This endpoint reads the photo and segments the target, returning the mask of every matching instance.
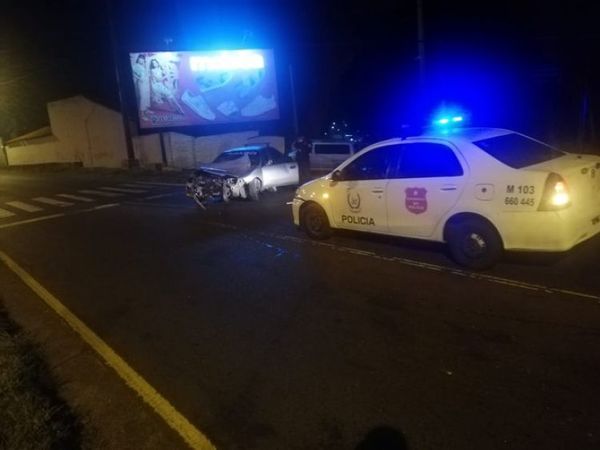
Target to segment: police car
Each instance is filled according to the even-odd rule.
[[[351,157],[330,174],[303,185],[297,190],[292,205],[294,222],[312,238],[325,239],[331,235],[333,229],[350,229],[447,243],[452,256],[459,264],[475,269],[488,268],[498,261],[504,250],[565,251],[600,232],[600,157],[563,152],[528,136],[510,130],[489,128],[466,128],[450,130],[430,130],[417,137],[391,139],[371,145]]]

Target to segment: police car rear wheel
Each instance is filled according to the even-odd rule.
[[[502,242],[496,230],[490,225],[481,220],[469,219],[449,225],[448,242],[449,248],[453,258],[456,262],[469,268],[479,270],[486,269],[494,265],[500,258],[502,254]]]
[[[319,205],[313,203],[305,206],[302,211],[302,226],[308,236],[314,239],[325,239],[331,236],[332,232],[327,216],[323,210]]]

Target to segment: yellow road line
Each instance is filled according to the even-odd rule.
[[[139,374],[106,343],[88,327],[54,296],[4,252],[0,250],[0,260],[13,272],[71,327],[86,342],[101,356],[134,391],[163,418],[166,423],[181,436],[190,447],[195,450],[212,450],[217,448],[196,428],[163,397]]]

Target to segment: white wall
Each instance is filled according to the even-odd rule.
[[[245,145],[249,138],[259,135],[257,131],[251,131],[247,132],[242,132],[198,137],[198,138],[174,132],[164,133],[164,138],[165,150],[169,166],[182,169],[194,168],[201,164],[211,162],[221,153],[225,150],[231,148]]]
[[[161,149],[160,138],[160,134],[151,134],[149,135],[144,135],[136,136],[132,138],[134,148],[134,152],[139,162],[140,166],[145,167],[154,167],[158,164],[163,164]]]
[[[123,123],[121,114],[100,105],[95,105],[87,119],[87,128],[90,145],[90,151],[88,155],[88,161],[89,167],[108,167],[117,168],[126,166],[127,158],[127,154]]]
[[[6,147],[6,153],[8,164],[12,166],[19,165],[44,164],[49,163],[69,163],[80,162],[69,152],[64,150],[60,142],[54,139],[47,139],[29,145],[9,146]]]
[[[74,160],[82,162],[85,167],[122,167],[127,157],[123,126],[120,113],[93,102],[81,96],[55,101],[48,104],[48,114],[53,135],[58,139],[63,152],[70,154]]]
[[[174,132],[164,134],[165,149],[169,166],[177,168],[195,168],[194,159],[194,137]]]

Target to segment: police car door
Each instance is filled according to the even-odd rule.
[[[399,149],[399,159],[397,169],[390,176],[390,181],[387,187],[387,199],[389,230],[391,234],[413,237],[426,237],[431,236],[442,218],[457,202],[464,188],[466,165],[460,154],[445,143],[435,142],[407,142],[398,145]]]
[[[341,181],[332,182],[331,188],[330,199],[334,215],[334,220],[337,227],[371,232],[386,233],[388,228],[386,206],[386,192],[387,178],[391,168],[396,166],[397,157],[391,150],[389,146],[381,146],[373,149],[353,160],[340,170]]]

